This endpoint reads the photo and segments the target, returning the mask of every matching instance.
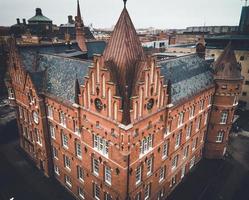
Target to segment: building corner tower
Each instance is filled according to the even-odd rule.
[[[210,115],[210,119],[207,134],[204,154],[206,158],[211,159],[221,159],[224,155],[226,151],[228,142],[229,135],[233,121],[234,116],[234,112],[238,103],[238,97],[241,92],[241,90],[243,79],[241,75],[241,65],[237,62],[231,43],[229,43],[221,55],[214,64],[214,71],[215,93],[213,97],[212,105],[212,109]]]

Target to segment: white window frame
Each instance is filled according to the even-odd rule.
[[[181,173],[181,179],[184,178],[186,171],[186,166],[185,164],[182,168]]]
[[[9,97],[7,97],[11,100],[14,100],[15,99],[14,90],[12,88],[8,88],[8,93]]]
[[[188,140],[191,136],[193,124],[192,121],[188,126],[186,132],[186,140]]]
[[[51,119],[53,119],[53,111],[52,107],[48,105],[47,108],[47,110],[48,114],[47,112],[48,116],[47,117]]]
[[[136,170],[136,177],[135,175],[136,179],[136,185],[140,184],[142,180],[142,166],[141,165],[137,167]]]
[[[196,131],[197,133],[200,129],[201,125],[201,116],[197,119],[196,127]]]
[[[168,156],[169,142],[168,141],[164,143],[163,146],[162,155],[162,159],[166,159]]]
[[[193,151],[197,148],[198,138],[199,137],[196,137],[193,142],[192,145],[192,151]]]
[[[175,148],[175,149],[179,148],[181,143],[182,132],[180,132],[176,135]]]
[[[144,191],[145,196],[144,194],[144,200],[148,200],[149,199],[151,194],[150,195],[151,191],[151,184],[150,183],[146,185],[144,190],[145,192]]]
[[[192,169],[195,164],[195,156],[193,156],[190,161],[190,167],[188,168]]]
[[[184,150],[183,155],[183,159],[187,158],[189,154],[189,145],[185,147]]]
[[[77,166],[77,176],[78,180],[81,180],[79,181],[84,182],[84,171],[82,167],[78,165]]]
[[[164,165],[163,167],[160,168],[159,173],[159,183],[161,183],[165,178],[165,173],[166,169]]]
[[[71,161],[69,157],[65,155],[64,156],[64,165],[67,170],[71,171]]]
[[[109,143],[107,140],[98,135],[93,134],[93,146],[95,150],[101,154],[106,157],[108,157]]]
[[[205,101],[203,100],[201,100],[200,103],[200,111],[198,112],[202,112],[204,109],[204,105]]]
[[[220,124],[226,124],[227,123],[228,115],[228,111],[223,111],[221,114]]]
[[[97,159],[93,158],[92,159],[92,167],[93,173],[95,176],[99,176],[99,161]]]
[[[66,127],[66,114],[62,112],[59,112],[59,114],[60,124],[64,127]]]
[[[147,176],[150,176],[152,174],[153,168],[153,157],[149,157],[151,158],[148,158],[146,162],[147,166]]]
[[[78,187],[78,195],[81,199],[85,199],[84,192],[83,188],[82,187]]]
[[[78,141],[76,141],[75,144],[75,151],[77,158],[82,159],[82,152],[81,143]]]
[[[216,137],[216,143],[222,143],[223,141],[224,135],[224,131],[219,131]]]
[[[54,146],[52,147],[53,153],[53,158],[57,159],[58,161],[58,151]]]
[[[62,146],[67,149],[69,148],[68,145],[68,137],[63,131],[62,134]]]
[[[42,140],[38,129],[36,128],[35,127],[34,131],[36,139],[36,143],[40,145],[41,147],[42,145]]]
[[[189,119],[192,119],[194,116],[195,110],[195,106],[193,105],[190,110],[189,112],[190,114],[189,115]]]
[[[107,185],[112,185],[112,176],[111,167],[107,166],[105,166],[104,169],[104,179],[105,183],[109,184]]]
[[[59,169],[57,165],[54,165],[54,171],[56,175],[60,176],[60,174]]]
[[[67,175],[65,175],[65,182],[68,187],[72,188],[72,182],[71,178]]]
[[[50,122],[49,124],[49,129],[51,137],[51,138],[55,140],[56,139],[55,128]]]
[[[178,127],[182,126],[184,122],[184,112],[180,112],[178,118],[178,122],[177,125],[178,123]]]
[[[207,113],[209,112],[205,113],[204,125],[206,125],[207,124],[208,116],[209,113]]]
[[[180,155],[177,155],[173,158],[172,163],[172,170],[176,169],[178,164],[179,156]]]
[[[141,192],[138,192],[135,197],[135,200],[141,200]]]
[[[95,182],[94,185],[94,198],[98,200],[100,200],[100,193],[101,191],[100,186],[98,186]]]
[[[153,135],[151,134],[147,136],[148,137],[143,138],[141,142],[140,143],[140,157],[146,154],[152,150],[153,148]]]

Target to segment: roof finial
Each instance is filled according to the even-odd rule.
[[[126,7],[127,0],[123,0],[124,4],[125,9]]]

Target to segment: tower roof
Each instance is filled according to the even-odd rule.
[[[234,51],[233,51],[231,42],[229,42],[229,43],[220,56],[216,61],[214,64],[215,76],[215,78],[222,79],[226,79],[231,80],[236,79],[240,79],[242,78],[241,73],[241,67],[238,63],[236,59]]]
[[[36,12],[35,16],[29,19],[28,22],[52,22],[52,20],[51,20],[42,14],[42,12],[41,8],[36,8]]]
[[[82,21],[80,6],[79,3],[79,0],[77,0],[77,16],[76,17],[77,21],[82,23],[84,27],[83,19]]]

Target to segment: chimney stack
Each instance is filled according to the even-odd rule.
[[[72,15],[69,15],[68,18],[68,22],[69,24],[73,24],[73,19]]]
[[[26,25],[26,20],[27,19],[23,18],[23,25]]]
[[[41,8],[36,8],[36,16],[42,16],[42,12]]]
[[[20,19],[19,18],[15,19],[17,20],[17,24],[20,25]]]

